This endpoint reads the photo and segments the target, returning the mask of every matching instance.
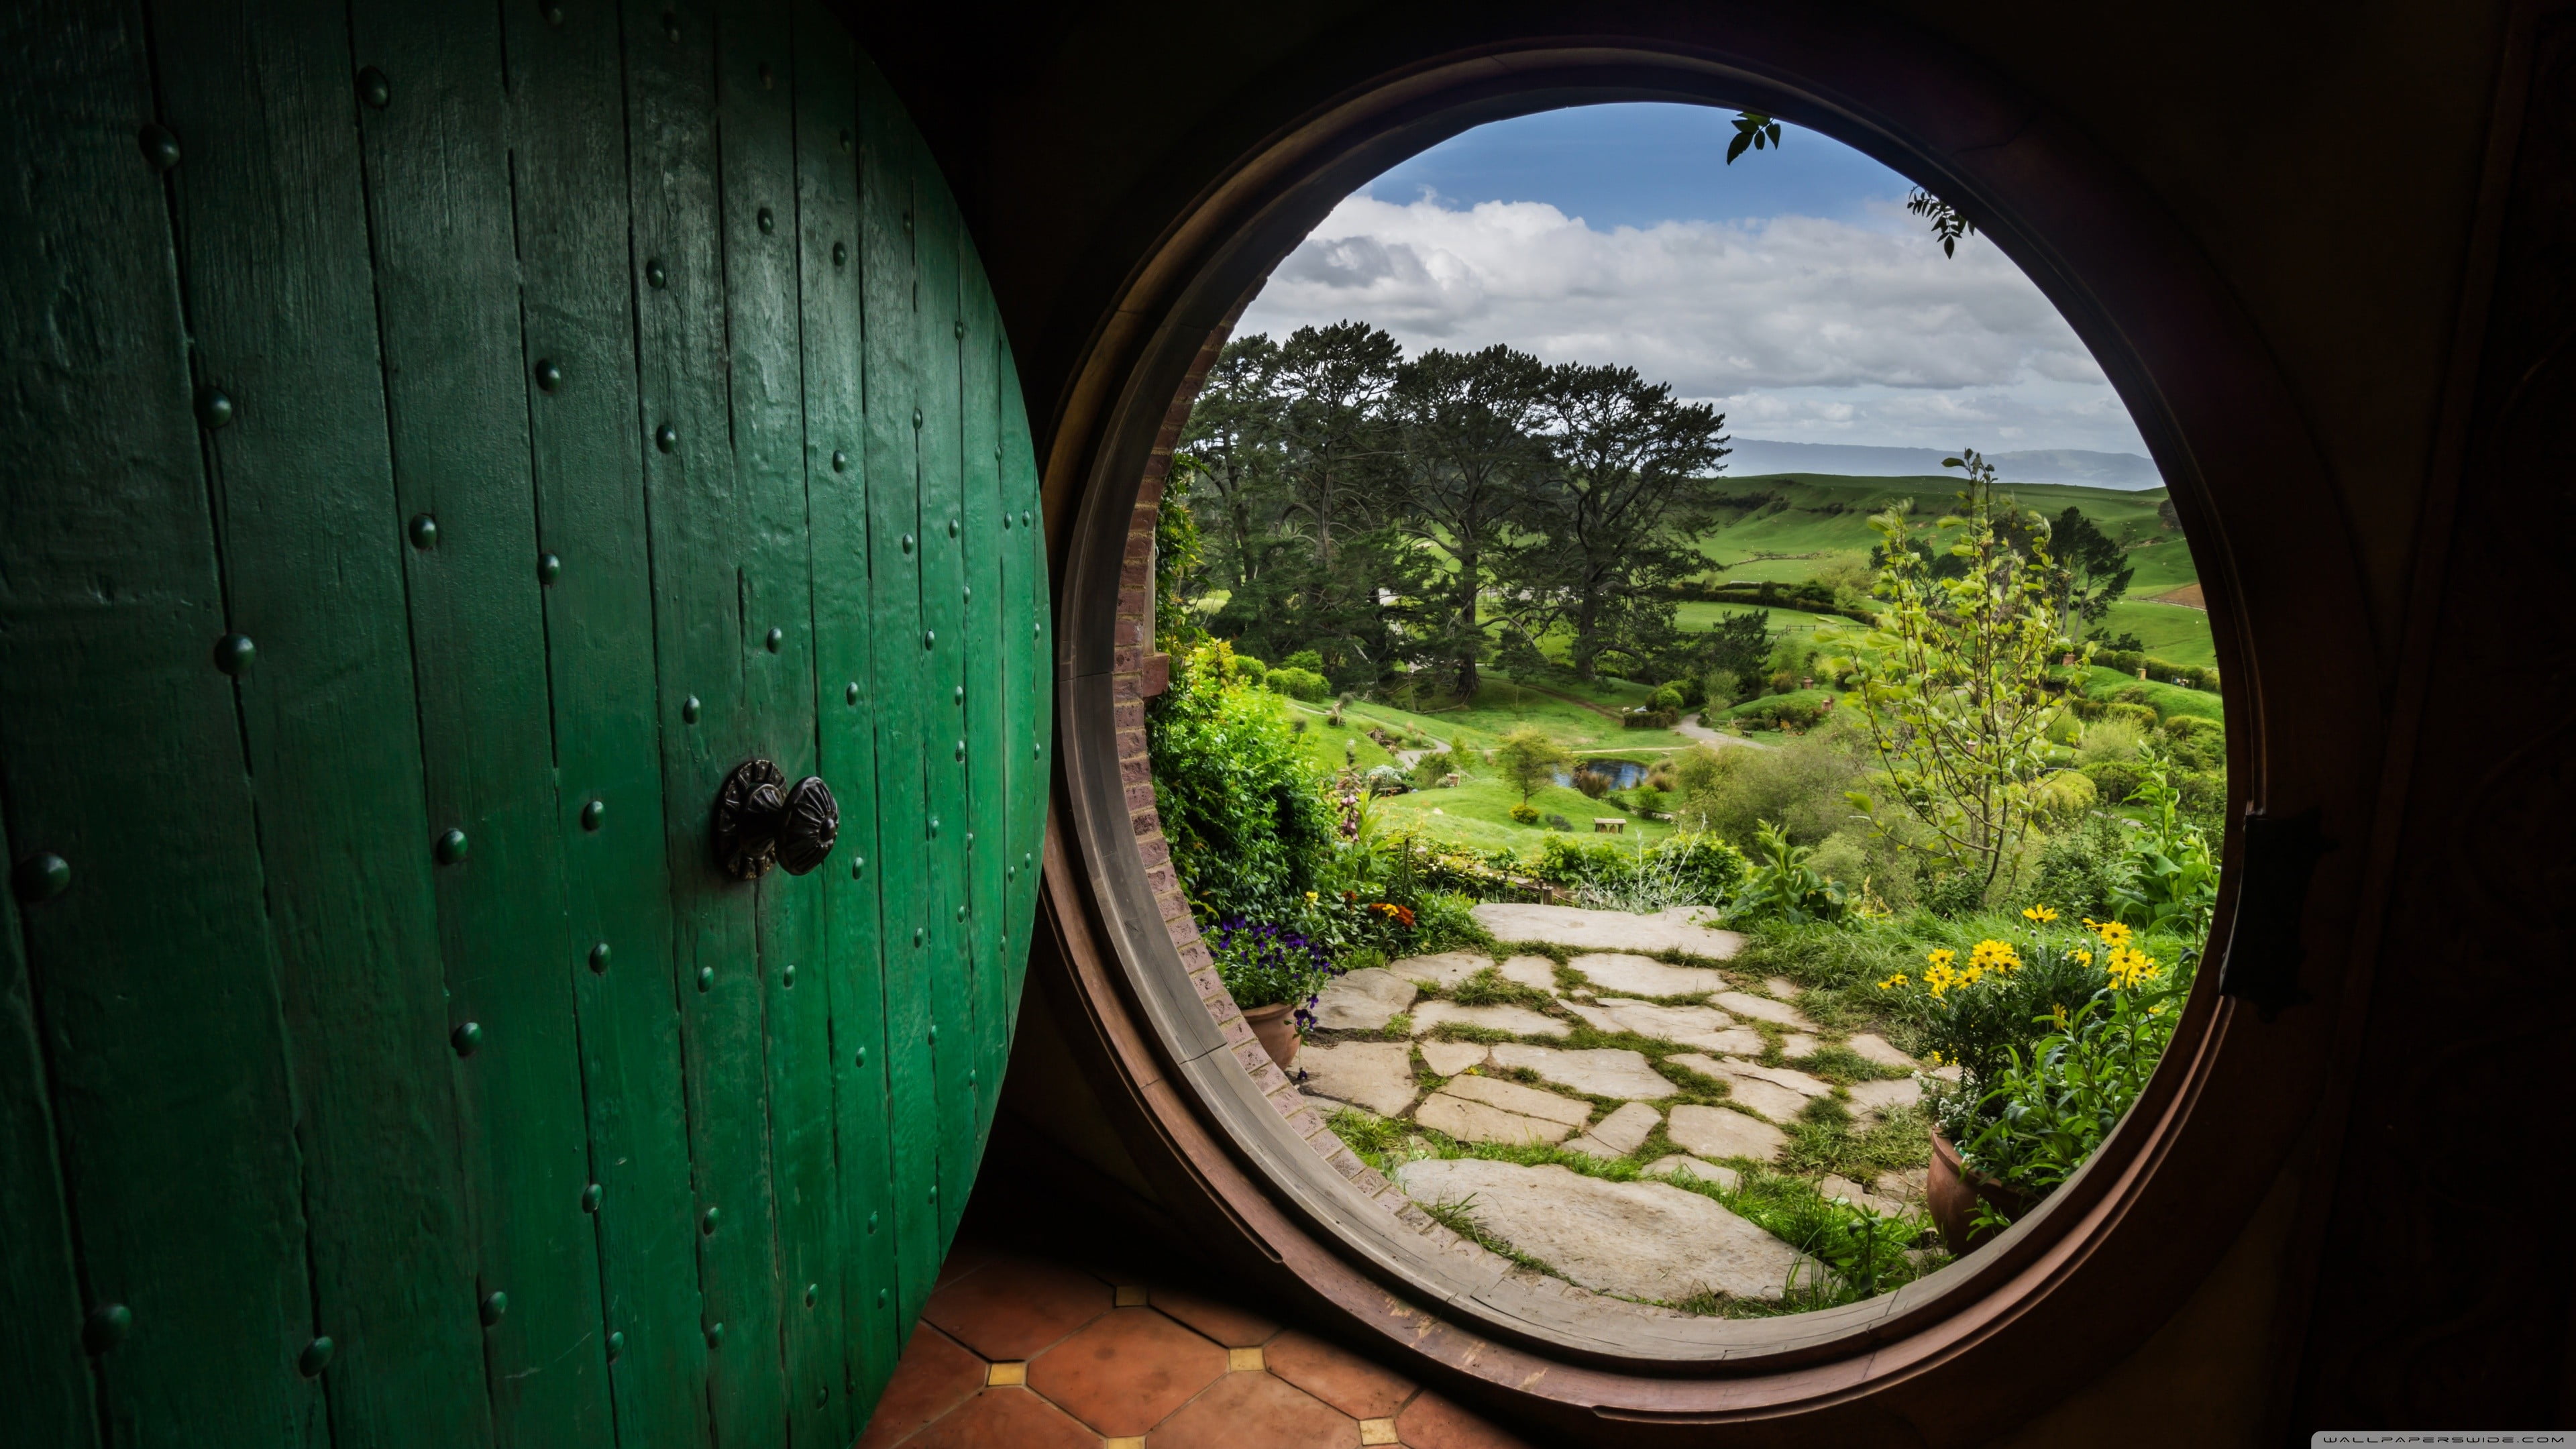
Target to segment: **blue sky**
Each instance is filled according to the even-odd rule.
[[[2145,451],[2132,422],[2085,349],[2028,279],[1981,237],[1964,240],[1953,259],[1903,207],[1909,183],[1870,158],[1814,132],[1785,127],[1784,146],[1723,162],[1733,112],[1665,103],[1563,109],[1476,128],[1392,169],[1338,207],[1279,267],[1241,324],[1244,334],[1357,318],[1387,328],[1410,351],[1510,343],[1551,361],[1620,362],[1725,410],[1739,437],[1940,449]]]
[[[1869,203],[1901,205],[1911,188],[1903,177],[1862,153],[1819,135],[1784,126],[1784,150],[1747,153],[1730,166],[1723,155],[1735,132],[1732,111],[1685,105],[1625,104],[1567,108],[1476,128],[1396,167],[1365,187],[1365,195],[1399,204],[1414,201],[1425,187],[1452,200],[1542,200],[1597,227],[1647,227],[1664,220],[1734,220],[1791,214],[1876,225]]]

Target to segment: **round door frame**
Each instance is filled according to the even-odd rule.
[[[1059,808],[1051,816],[1040,970],[1131,1155],[1199,1243],[1380,1351],[1497,1413],[1590,1441],[1701,1442],[1712,1424],[1741,1425],[1731,1442],[1832,1443],[1866,1431],[1929,1444],[1973,1443],[2029,1416],[2136,1347],[2205,1276],[2288,1166],[2315,1105],[2347,989],[2380,759],[2375,682],[2389,676],[2337,498],[2302,413],[2262,339],[2208,259],[2148,190],[2057,117],[1930,38],[1870,16],[1729,6],[1492,13],[1482,43],[1418,48],[1404,35],[1340,36],[1303,70],[1243,95],[1328,94],[1226,162],[1139,257],[1067,385],[1046,456],[1046,498],[1058,589]],[[2065,314],[2131,408],[2169,484],[2207,592],[2226,689],[2232,817],[2315,818],[2328,846],[2312,876],[2262,863],[2244,920],[2266,922],[2260,951],[2212,950],[2166,1062],[2143,1099],[2079,1177],[1994,1247],[1884,1298],[1822,1313],[1643,1332],[1509,1276],[1497,1281],[1367,1205],[1373,1193],[1304,1148],[1200,1003],[1131,826],[1136,759],[1120,760],[1121,707],[1133,713],[1139,640],[1119,635],[1120,601],[1151,590],[1130,539],[1140,489],[1209,344],[1267,273],[1341,197],[1397,161],[1476,124],[1565,104],[1663,99],[1750,108],[1837,136],[1962,205]],[[2213,942],[2228,943],[2240,917],[2244,831],[2231,829]]]

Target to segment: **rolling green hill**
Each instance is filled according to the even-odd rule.
[[[1790,473],[1727,478],[1722,495],[1726,502],[1699,545],[1715,566],[1710,577],[1727,581],[1802,581],[1840,564],[1865,566],[1876,537],[1867,519],[1901,500],[1912,499],[1919,517],[1938,517],[1959,491],[1959,477],[1889,478]],[[2199,609],[2155,601],[2158,596],[2197,582],[2196,568],[2180,533],[2164,529],[2157,513],[2166,490],[2120,491],[2068,485],[2020,484],[2006,488],[2020,503],[2052,515],[2075,506],[2111,537],[2125,542],[2135,572],[2127,595],[2105,621],[2110,632],[2135,632],[2154,654],[2185,664],[2215,664],[2206,615]],[[1702,612],[1712,617],[1725,606],[1686,607],[1686,627]],[[1775,615],[1775,626],[1797,617],[1784,609]]]

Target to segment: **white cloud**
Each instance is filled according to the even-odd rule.
[[[1277,269],[1238,330],[1282,334],[1300,325],[1362,319],[1386,328],[1411,351],[1506,342],[1552,361],[1625,362],[1687,397],[1722,402],[1738,432],[1795,440],[1953,447],[2009,437],[2020,445],[2144,451],[2099,369],[2039,290],[1992,246],[1972,238],[1947,258],[1913,219],[1892,208],[1872,226],[1791,215],[1736,223],[1677,221],[1599,231],[1545,203],[1489,201],[1461,209],[1429,195],[1405,205],[1356,196],[1345,201]]]

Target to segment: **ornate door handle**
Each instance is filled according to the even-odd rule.
[[[840,811],[830,790],[819,777],[809,776],[789,788],[779,767],[767,759],[752,759],[729,773],[715,804],[713,814],[714,843],[719,866],[737,879],[756,880],[776,864],[799,876],[814,870],[830,853],[836,842]]]

